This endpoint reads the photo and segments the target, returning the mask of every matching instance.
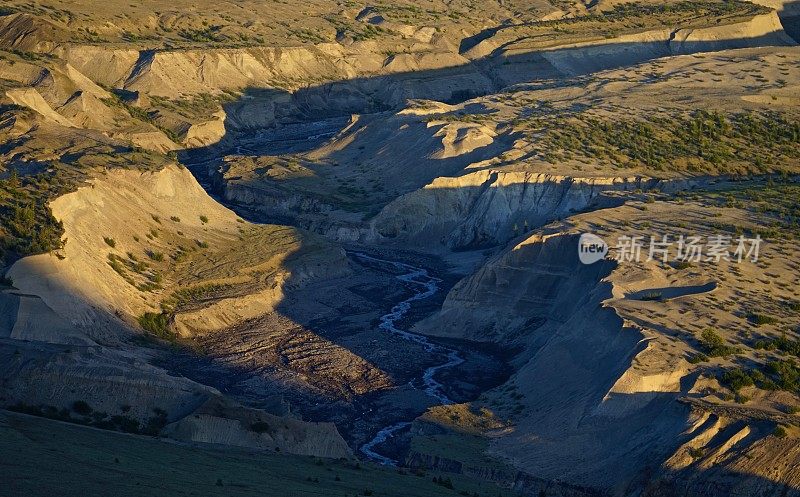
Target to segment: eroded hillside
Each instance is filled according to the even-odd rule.
[[[792,212],[795,185],[725,184],[714,189],[672,197],[648,192],[620,207],[579,215],[520,239],[451,291],[439,314],[417,325],[420,332],[471,338],[475,340],[523,344],[526,351],[516,358],[519,373],[504,387],[490,393],[468,408],[506,421],[500,428],[484,422],[471,430],[485,436],[484,449],[522,471],[543,478],[563,478],[587,488],[604,487],[625,493],[638,484],[643,471],[656,471],[651,495],[688,491],[699,495],[717,495],[702,488],[712,483],[730,493],[778,493],[796,478],[787,439],[793,437],[798,400],[791,351],[796,339],[796,261],[791,252],[797,234]],[[578,234],[589,232],[608,240],[616,259],[625,247],[614,247],[619,237],[667,237],[675,243],[681,236],[724,237],[734,241],[725,256],[664,262],[659,254],[636,261],[606,262],[584,265],[578,261]],[[765,239],[757,259],[734,257],[737,237],[757,237]],[[443,423],[450,432],[469,437],[469,416],[459,415]],[[765,451],[775,453],[774,459],[764,458]],[[459,462],[457,452],[447,456]]]
[[[0,296],[0,406],[13,411],[0,422],[12,445],[31,439],[11,477],[12,492],[51,492],[53,478],[37,479],[28,463],[38,450],[56,453],[45,435],[111,457],[135,481],[150,470],[140,456],[151,451],[223,465],[224,473],[209,480],[214,492],[290,488],[301,496],[341,490],[366,495],[456,495],[794,495],[800,492],[796,445],[798,398],[797,220],[796,181],[800,166],[800,52],[796,45],[798,8],[795,2],[704,1],[588,2],[300,2],[78,2],[9,0],[0,9],[0,228],[4,274]],[[615,241],[625,237],[728,239],[727,258],[619,260]],[[609,256],[592,265],[578,262],[578,239],[588,231],[610,243]],[[736,260],[737,242],[762,240],[760,257]],[[70,491],[87,488],[73,477],[93,462],[70,460]],[[120,435],[33,419],[30,415],[127,434]],[[163,485],[207,493],[200,480]],[[367,460],[401,467],[396,472],[377,470]],[[178,464],[176,474],[198,469]]]

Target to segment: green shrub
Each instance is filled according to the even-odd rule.
[[[201,222],[201,223],[205,224],[208,223],[209,219],[208,217],[204,215],[200,215],[199,218]]]
[[[83,416],[87,416],[91,414],[93,410],[89,404],[84,401],[80,400],[74,402],[72,406],[72,410],[76,413]]]
[[[724,372],[720,379],[725,384],[735,392],[737,392],[742,388],[754,385],[754,381],[747,372],[740,368],[736,368]]]
[[[161,262],[165,259],[163,253],[150,250],[147,250],[146,253],[148,257],[152,260],[157,262]]]
[[[174,291],[171,296],[162,303],[163,306],[168,308],[175,312],[195,301],[208,298],[220,293],[230,288],[229,284],[204,284],[191,287],[184,288]]]
[[[766,368],[767,372],[775,377],[777,386],[783,390],[792,391],[797,391],[800,386],[800,368],[791,360],[775,360],[767,363]]]
[[[107,257],[108,259],[108,263],[112,268],[117,273],[124,278],[126,277],[126,271],[125,267],[119,258],[115,254],[109,253]]]
[[[688,450],[689,455],[694,459],[698,459],[704,455],[704,451],[703,448],[698,448],[690,447]]]
[[[63,248],[64,242],[61,238],[64,233],[63,223],[55,219],[47,203],[52,198],[64,193],[57,177],[42,174],[35,178],[26,177],[20,178],[13,175],[10,179],[0,180],[0,228],[3,232],[3,236],[0,240],[0,252],[7,265],[20,257],[49,252]]]
[[[657,301],[662,299],[663,295],[664,294],[660,291],[649,291],[645,293],[641,296],[640,300],[645,301]]]
[[[141,283],[136,285],[136,287],[139,291],[146,292],[151,292],[156,290],[161,289],[161,286],[156,283],[149,281],[147,282]]]
[[[721,336],[712,329],[708,328],[701,333],[700,342],[705,354],[710,357],[725,357],[739,352],[738,348],[727,345]]]
[[[777,426],[773,432],[773,435],[779,438],[785,438],[789,435],[788,434],[786,430],[783,426]]]
[[[438,485],[451,490],[454,488],[452,481],[448,476],[448,478],[440,477],[433,477],[433,482]]]
[[[758,326],[765,325],[774,324],[778,322],[777,318],[767,315],[756,313],[751,313],[748,317],[749,320]]]
[[[708,328],[703,330],[701,334],[701,341],[703,345],[708,348],[713,348],[725,345],[724,344],[724,341],[721,336],[712,329]]]
[[[772,340],[760,340],[755,343],[754,348],[766,350],[773,350],[777,349],[790,354],[800,357],[800,340],[790,340],[785,335],[780,338]]]
[[[139,421],[129,416],[123,415],[116,415],[111,417],[110,422],[120,431],[128,433],[139,433],[140,425]]]
[[[139,325],[146,331],[158,337],[169,339],[173,338],[173,336],[169,330],[169,315],[163,313],[157,313],[147,312],[138,318]]]
[[[708,361],[709,357],[702,353],[699,353],[689,357],[688,362],[691,364],[697,364],[699,363]]]
[[[116,243],[114,239],[109,237],[103,237],[104,242],[109,246],[113,248],[116,246]]]
[[[155,415],[149,418],[145,424],[141,429],[141,433],[149,435],[157,435],[166,424],[168,423],[167,414],[164,410],[155,407],[154,411]]]
[[[250,427],[251,431],[261,434],[270,432],[271,428],[269,424],[262,421],[251,423]]]

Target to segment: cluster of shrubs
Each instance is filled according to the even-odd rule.
[[[756,367],[751,369],[737,368],[728,369],[719,376],[720,382],[728,387],[737,394],[744,387],[755,386],[764,390],[782,390],[794,392],[800,392],[800,368],[794,358],[770,360],[761,368]],[[728,345],[720,335],[711,329],[707,329],[702,332],[700,339],[701,352],[690,358],[688,362],[695,363],[706,361],[711,357],[727,357],[741,352],[740,347]],[[789,354],[800,357],[800,341],[792,340],[783,336],[775,339],[759,340],[754,344],[754,348],[760,350],[778,350],[785,354]]]
[[[138,323],[144,330],[153,335],[160,338],[170,340],[174,339],[175,337],[169,327],[170,314],[163,312],[160,313],[146,312],[138,318]]]
[[[757,313],[751,313],[748,317],[749,320],[757,326],[765,325],[774,324],[778,322],[777,318],[773,316]]]
[[[147,263],[140,261],[133,253],[127,252],[127,259],[120,257],[113,253],[109,253],[107,256],[109,266],[123,278],[127,283],[143,292],[149,292],[161,289],[162,275],[157,271],[149,267]],[[145,282],[137,283],[132,276],[128,274],[128,270],[132,271],[145,277]],[[150,258],[157,261],[163,260],[163,254],[148,251],[147,253]],[[116,243],[112,238],[104,238],[105,242],[110,246],[114,247]],[[158,254],[160,259],[153,255]]]
[[[700,347],[702,352],[695,355],[689,359],[689,362],[694,364],[706,361],[711,357],[725,357],[736,354],[741,352],[740,347],[728,345],[720,335],[712,329],[708,328],[701,333],[700,340]]]
[[[154,117],[155,113],[127,103],[121,99],[117,94],[112,92],[111,97],[102,100],[106,105],[123,109],[133,118],[150,124],[162,131],[171,141],[180,144],[181,142],[180,138],[175,131],[160,124]]]
[[[587,14],[563,19],[558,19],[534,22],[530,25],[552,27],[556,30],[568,26],[583,23],[587,21],[603,23],[624,23],[635,18],[664,24],[668,17],[688,20],[694,20],[712,17],[719,18],[723,16],[727,18],[738,15],[743,16],[749,16],[770,12],[767,8],[749,3],[736,0],[727,0],[722,2],[710,1],[684,1],[665,3],[647,3],[633,2],[616,4],[613,9],[591,12]],[[574,6],[571,2],[560,0],[555,5],[560,5],[564,10],[568,10]],[[640,28],[646,24],[637,23]]]
[[[169,297],[162,302],[162,311],[157,313],[155,312],[146,312],[138,318],[138,322],[141,327],[150,334],[163,339],[170,340],[174,340],[176,337],[170,326],[170,320],[175,313],[198,300],[207,298],[221,293],[230,288],[230,285],[224,284],[205,284],[176,290]]]
[[[164,301],[163,306],[175,312],[191,304],[192,302],[211,297],[231,288],[230,284],[220,284],[208,283],[180,289],[174,291],[170,297]]]
[[[800,158],[800,121],[793,121],[777,113],[757,114],[745,113],[726,115],[717,112],[697,111],[687,117],[654,117],[647,120],[611,120],[577,115],[572,119],[558,118],[561,122],[554,126],[550,118],[533,118],[534,132],[538,134],[544,132],[540,139],[548,157],[551,152],[560,151],[569,158],[574,154],[585,157],[605,159],[624,166],[646,166],[658,169],[685,167],[695,170],[717,166],[723,167],[732,160],[751,163],[760,171],[766,171],[769,164],[779,165],[774,156]]]
[[[270,433],[272,430],[272,428],[267,422],[259,421],[251,424],[250,427],[251,431],[259,434],[266,433]]]
[[[221,25],[210,25],[212,26],[207,26],[202,29],[185,29],[178,32],[179,36],[189,41],[207,43],[217,43],[225,41],[226,37],[220,32],[222,27]]]
[[[769,350],[767,351],[778,350],[796,356],[800,357],[800,340],[790,340],[784,335],[779,338],[766,340],[759,340],[754,344],[754,348],[761,350]]]
[[[451,489],[451,491],[454,487],[452,481],[448,476],[448,478],[440,477],[434,477],[432,480],[434,483],[445,488]]]
[[[158,408],[153,409],[154,414],[143,423],[126,413],[130,411],[130,406],[121,406],[122,414],[112,415],[99,411],[95,411],[86,401],[78,400],[73,403],[70,409],[57,407],[49,405],[31,405],[23,403],[18,403],[9,407],[9,410],[30,415],[90,426],[102,429],[148,435],[157,435],[168,422],[166,411]]]
[[[736,393],[743,388],[754,385],[763,390],[784,390],[794,392],[800,392],[800,368],[792,358],[788,360],[775,360],[767,362],[763,370],[754,368],[749,370],[741,368],[736,368],[725,371],[720,377],[720,381]]]
[[[68,187],[56,173],[44,173],[34,176],[20,176],[13,170],[8,178],[0,181],[0,252],[5,266],[21,257],[62,249],[64,243],[62,239],[64,232],[63,224],[54,218],[47,204],[52,199],[69,191]]]

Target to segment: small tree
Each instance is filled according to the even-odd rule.
[[[76,413],[83,416],[87,416],[91,414],[93,410],[87,402],[80,400],[74,402],[72,406],[72,410]]]

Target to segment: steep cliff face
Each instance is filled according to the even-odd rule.
[[[78,401],[87,402],[105,422],[126,421],[126,428],[152,426],[155,413],[164,412],[164,418],[156,417],[155,432],[168,421],[176,423],[164,433],[177,439],[260,448],[277,448],[285,452],[330,457],[349,457],[350,451],[333,424],[309,424],[239,407],[216,390],[152,365],[163,360],[161,350],[136,346],[136,319],[147,312],[159,313],[170,304],[169,328],[147,330],[163,334],[172,329],[185,336],[217,332],[269,313],[283,300],[287,288],[296,289],[314,281],[349,273],[342,251],[322,241],[307,239],[291,228],[249,225],[210,198],[187,169],[172,165],[153,172],[117,169],[96,173],[90,183],[51,202],[53,215],[64,223],[66,246],[57,252],[22,258],[7,272],[15,286],[0,293],[0,307],[5,311],[0,331],[0,354],[5,358],[1,369],[3,406],[57,413]],[[306,354],[296,353],[297,360],[314,363],[304,373],[314,375],[313,366],[324,370],[336,358],[357,373],[348,381],[357,382],[369,378],[388,383],[384,374],[343,348],[330,343],[318,348],[311,362]],[[270,435],[254,432],[251,424],[269,417]],[[291,330],[285,330],[278,343],[290,340]]]
[[[71,409],[75,402],[84,401],[98,413],[104,413],[108,416],[126,416],[144,425],[157,409],[165,411],[171,421],[190,414],[210,397],[219,396],[219,392],[184,378],[176,377],[151,364],[148,354],[130,350],[126,351],[102,346],[88,340],[84,334],[82,341],[73,340],[67,345],[53,344],[53,339],[39,337],[3,339],[0,351],[3,360],[0,375],[3,379],[1,404],[5,408],[16,406],[42,406],[46,409]],[[63,323],[60,328],[53,327],[48,330],[54,334],[64,329]],[[36,323],[41,326],[47,323]]]
[[[612,295],[612,285],[605,279],[616,266],[611,260],[585,266],[578,262],[578,235],[555,234],[551,236],[535,236],[509,249],[452,290],[440,314],[417,325],[416,331],[525,346],[525,351],[515,360],[519,367],[509,383],[520,393],[514,403],[521,404],[512,430],[494,435],[489,452],[511,461],[523,472],[546,480],[555,479],[588,488],[602,488],[612,484],[626,484],[637,477],[647,466],[659,463],[660,454],[669,450],[684,428],[686,416],[674,401],[675,394],[664,392],[623,411],[602,408],[607,403],[617,401],[604,398],[629,368],[633,360],[645,350],[644,336],[640,330],[625,323],[614,311],[602,303]]]
[[[46,59],[33,62],[28,62],[14,58],[0,59],[0,77],[13,82],[13,87],[5,91],[5,97],[14,104],[34,110],[43,122],[60,126],[101,131],[108,136],[128,142],[143,148],[164,152],[176,149],[178,145],[169,139],[162,130],[155,127],[152,123],[135,119],[128,111],[116,103],[115,97],[68,63]],[[207,136],[198,141],[208,141]]]
[[[541,57],[561,73],[573,76],[587,74],[601,70],[635,64],[645,61],[669,56],[767,45],[790,46],[796,43],[786,34],[776,12],[767,14],[759,15],[747,21],[726,25],[692,29],[685,29],[678,26],[673,29],[656,30],[621,36],[611,39],[567,45],[541,51]],[[510,67],[506,69],[509,81],[519,78]]]
[[[415,331],[440,336],[464,338],[477,341],[513,343],[530,334],[538,334],[537,329],[548,321],[563,322],[583,306],[593,290],[611,270],[611,264],[579,265],[577,254],[578,236],[536,234],[513,246],[485,264],[473,275],[460,281],[448,294],[440,312],[416,325]]]
[[[397,91],[396,85],[386,88],[387,79],[372,83],[356,81],[360,76],[374,76],[401,75],[419,71],[453,69],[443,72],[442,76],[416,82],[420,76],[400,78],[407,79],[405,86],[416,89],[416,93],[429,94],[431,89],[437,88],[444,99],[450,98],[454,91],[467,88],[469,83],[476,84],[476,75],[459,82],[459,73],[475,73],[476,69],[459,70],[454,68],[468,64],[467,60],[453,53],[439,50],[397,55],[388,59],[374,43],[364,42],[347,47],[333,43],[305,47],[155,51],[136,52],[126,49],[74,46],[60,47],[56,53],[87,76],[106,85],[168,98],[207,93],[215,94],[227,90],[238,90],[249,87],[260,88],[280,87],[295,90],[310,86],[322,86],[316,94],[329,96],[342,91],[336,84],[326,85],[325,81],[352,80],[350,92],[361,85],[361,92],[381,93],[385,96]],[[492,82],[485,80],[473,90],[478,91]],[[436,81],[447,75],[449,82]],[[445,95],[445,85],[450,87]]]
[[[173,165],[158,172],[141,172],[113,170],[74,192],[58,198],[51,205],[55,217],[63,222],[67,241],[62,254],[43,254],[19,260],[9,271],[9,275],[21,291],[39,296],[56,312],[75,325],[89,326],[108,315],[140,316],[158,297],[151,292],[141,292],[110,265],[107,254],[116,253],[123,257],[129,252],[139,259],[149,259],[145,251],[164,253],[170,243],[153,236],[151,230],[163,230],[163,222],[170,222],[178,230],[183,231],[187,240],[209,238],[208,229],[198,216],[200,212],[209,219],[209,225],[222,236],[233,237],[237,230],[236,215],[213,201],[199,185],[189,171]],[[181,224],[169,221],[171,217],[180,218]]]
[[[670,232],[693,229],[708,235],[706,204],[690,205],[680,201],[622,206],[573,216],[561,223],[553,223],[523,241],[510,246],[451,290],[439,313],[417,324],[414,331],[427,334],[507,344],[524,350],[513,360],[517,370],[510,381],[478,405],[508,413],[513,427],[489,432],[490,453],[534,477],[563,481],[615,495],[714,495],[718,488],[732,495],[774,495],[797,492],[797,455],[788,448],[797,435],[796,417],[788,407],[797,402],[796,392],[755,388],[730,390],[721,372],[749,361],[766,361],[747,339],[738,343],[737,331],[749,325],[727,305],[739,301],[740,288],[749,287],[755,294],[750,302],[765,301],[778,290],[754,283],[762,267],[743,264],[734,267],[703,262],[680,269],[646,258],[646,248],[639,262],[606,259],[587,266],[578,260],[579,233],[593,232],[608,242],[614,257],[620,254],[613,241],[621,235],[639,234],[641,229]],[[705,347],[697,344],[697,336],[710,328],[726,334],[725,340],[737,343],[736,356],[689,360]],[[781,272],[785,259],[778,240],[768,267]],[[761,222],[734,209],[717,217],[745,222]]]
[[[564,42],[543,50],[510,43],[499,36],[490,36],[466,53],[460,53],[454,43],[437,36],[417,40],[409,52],[386,55],[384,45],[374,41],[363,41],[349,44],[327,43],[290,47],[231,48],[224,49],[144,50],[68,43],[64,34],[57,36],[58,26],[23,14],[3,17],[0,45],[53,53],[93,80],[104,85],[172,98],[242,89],[248,87],[297,89],[319,86],[318,94],[328,96],[341,90],[324,82],[347,80],[356,91],[387,102],[401,98],[424,96],[431,99],[448,100],[463,95],[482,94],[503,85],[530,80],[531,75],[544,76],[586,74],[593,71],[632,64],[662,56],[753,46],[794,44],[785,33],[776,12],[715,26],[688,30],[678,25],[671,29],[653,30],[582,42]],[[375,77],[379,80],[374,85],[358,79]]]
[[[290,47],[271,47],[192,49],[137,49],[116,45],[89,45],[69,42],[69,33],[62,25],[25,14],[6,15],[0,22],[0,47],[43,53],[58,60],[24,85],[34,86],[9,95],[15,103],[32,108],[48,120],[61,125],[100,130],[141,147],[164,152],[183,147],[191,148],[213,145],[239,131],[270,127],[276,124],[400,108],[409,99],[422,97],[445,102],[463,101],[517,83],[579,75],[671,55],[743,47],[791,44],[774,12],[709,27],[681,28],[692,23],[691,18],[670,28],[575,42],[568,38],[545,48],[504,42],[502,36],[490,36],[475,48],[462,53],[456,40],[441,34],[422,36],[416,31],[404,35],[416,41],[403,53],[391,53],[382,42],[370,40],[347,43],[321,43]],[[199,96],[217,96],[245,91],[237,101],[216,105],[214,118],[192,116],[156,118],[163,110],[145,106],[128,115],[124,108],[112,104],[115,98],[96,85],[174,100],[187,100]],[[453,142],[457,149],[463,140],[456,137]],[[486,43],[492,50],[477,50]]]
[[[611,260],[583,266],[578,260],[578,236],[574,234],[555,234],[533,237],[512,247],[455,287],[448,296],[440,314],[417,325],[416,331],[524,346],[525,351],[515,360],[519,368],[508,384],[517,396],[507,399],[502,392],[497,397],[518,404],[513,429],[493,434],[489,452],[512,464],[525,474],[533,476],[531,489],[536,478],[566,482],[579,487],[612,491],[610,485],[626,486],[635,482],[646,468],[659,465],[664,453],[673,450],[686,426],[687,410],[673,401],[677,395],[669,386],[657,387],[655,383],[623,393],[619,385],[635,360],[641,360],[646,352],[645,336],[640,329],[627,323],[603,303],[612,296],[612,284],[606,280],[616,266]]]
[[[320,261],[341,262],[342,252],[335,247],[312,241],[304,247],[299,232],[290,228],[273,227],[266,230],[238,221],[236,214],[212,200],[187,169],[173,165],[156,172],[111,170],[77,191],[58,198],[51,205],[54,215],[63,222],[67,241],[63,253],[38,255],[20,260],[9,272],[19,290],[41,296],[50,307],[76,325],[89,325],[102,313],[136,316],[153,307],[169,294],[169,289],[206,280],[221,284],[240,284],[261,297],[260,312],[266,312],[281,299],[283,283],[298,287],[311,280],[336,275],[348,271],[339,264],[323,265]],[[273,243],[254,247],[251,253],[241,252],[239,260],[218,261],[230,265],[223,269],[208,267],[199,275],[183,262],[196,258],[206,247],[211,251],[200,257],[216,258],[211,253],[221,255],[230,244],[248,240],[260,244],[272,239]],[[144,291],[136,284],[136,269],[117,269],[108,255],[133,262],[146,261],[147,271],[157,271],[163,279],[153,291]],[[275,271],[275,285],[264,289],[249,288],[245,283],[252,271]],[[303,252],[312,246],[309,259],[290,257],[294,251]],[[241,304],[242,319],[255,316],[245,312],[247,305]]]
[[[421,189],[402,196],[385,207],[370,224],[375,232],[389,242],[394,239],[419,243],[435,240],[442,246],[451,249],[477,248],[504,242],[546,222],[571,215],[584,210],[611,205],[615,202],[602,196],[603,192],[645,190],[664,188],[678,188],[692,183],[681,181],[674,183],[639,177],[583,178],[556,176],[524,172],[502,172],[485,170],[453,178],[440,177]]]
[[[356,241],[392,244],[411,244],[422,250],[434,251],[475,249],[504,243],[552,220],[564,218],[579,212],[615,205],[619,202],[605,193],[644,191],[678,191],[704,183],[704,179],[661,180],[643,177],[573,177],[518,171],[498,171],[487,169],[452,177],[438,177],[423,187],[400,196],[388,203],[373,217],[366,221],[354,214],[342,211],[336,198],[310,194],[301,188],[291,189],[282,186],[280,181],[255,181],[250,177],[242,177],[238,166],[250,171],[239,159],[237,168],[226,171],[225,195],[228,200],[280,219],[290,218],[309,229],[339,241]],[[414,180],[425,180],[415,171],[415,166],[425,165],[420,174],[430,174],[432,167],[459,169],[470,160],[469,152],[452,153],[452,145],[447,140],[446,127],[430,137],[443,142],[438,149],[416,137],[419,150],[430,150],[431,157],[411,162],[397,179],[398,187],[412,189]],[[484,134],[468,148],[481,154],[482,147],[489,146]],[[438,153],[454,157],[455,161],[448,165],[435,157]],[[382,150],[379,156],[392,154],[387,142],[377,142]],[[410,125],[403,125],[403,132],[408,132]]]
[[[221,141],[227,131],[225,126],[226,114],[224,110],[216,111],[210,120],[196,123],[192,123],[188,125],[182,138],[182,143],[188,148],[197,148],[205,146],[213,145]]]
[[[254,449],[267,449],[290,454],[332,458],[350,458],[353,454],[332,423],[310,423],[287,417],[281,417],[250,409],[230,407],[218,399],[212,399],[195,410],[192,414],[166,426],[163,433],[168,436],[185,441]]]
[[[671,35],[669,43],[670,50],[676,54],[685,54],[700,51],[713,51],[722,49],[745,48],[755,43],[761,43],[765,45],[795,45],[794,40],[786,34],[777,11],[772,13],[756,16],[748,22],[720,27],[711,27],[696,29],[679,29]]]
[[[670,457],[663,468],[647,486],[642,495],[649,497],[659,497],[680,494],[696,495],[706,497],[723,494],[728,495],[755,496],[781,495],[792,496],[800,495],[798,475],[796,470],[800,456],[794,441],[773,436],[774,424],[762,420],[731,417],[699,409],[693,416],[693,424],[688,431],[692,437]]]

